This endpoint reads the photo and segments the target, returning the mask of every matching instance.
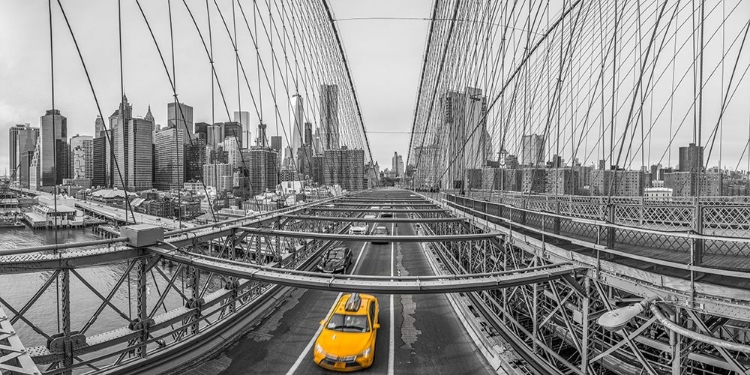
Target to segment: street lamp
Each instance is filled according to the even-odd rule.
[[[597,321],[600,326],[610,331],[619,331],[636,316],[648,308],[662,325],[668,330],[690,339],[712,345],[716,347],[746,353],[750,353],[750,345],[724,340],[708,335],[693,331],[674,322],[667,317],[658,306],[658,303],[665,302],[660,296],[654,295],[648,297],[636,304],[613,310],[601,315]]]
[[[659,296],[654,295],[643,300],[636,304],[612,310],[600,316],[597,321],[598,324],[607,330],[615,332],[620,330],[635,317],[642,312],[652,303],[659,299]]]

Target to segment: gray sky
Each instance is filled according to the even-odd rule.
[[[404,1],[394,0],[331,0],[333,9],[346,51],[369,137],[373,158],[384,168],[389,167],[394,150],[403,155],[407,150],[426,36],[430,22],[419,20],[343,20],[352,18],[429,17],[433,0]],[[0,0],[0,133],[6,140],[9,128],[15,124],[27,122],[36,127],[45,110],[51,107],[47,1]],[[66,0],[63,4],[79,42],[105,117],[109,116],[118,106],[120,89],[119,78],[116,1]],[[134,116],[144,116],[150,104],[157,123],[166,124],[166,106],[172,96],[165,73],[141,16],[134,1],[123,1],[124,67],[125,92],[133,106]],[[74,46],[59,11],[53,1],[54,25],[56,106],[68,119],[68,135],[83,134],[92,135],[97,110]],[[194,107],[194,121],[211,122],[210,93],[210,76],[205,55],[189,16],[179,0],[173,3],[175,18],[175,42],[178,92],[181,101]],[[234,87],[234,59],[230,44],[220,25],[213,25],[215,51],[223,51],[215,60],[220,80],[228,87]],[[166,20],[166,1],[142,1],[161,47],[168,57],[169,29]],[[0,174],[8,167],[7,140],[0,143]],[[237,109],[236,93],[226,88],[230,112]],[[224,109],[217,98],[215,121],[227,121]],[[188,1],[194,9],[205,9],[204,1]],[[240,39],[248,53],[245,59],[250,60],[250,41]],[[267,121],[270,135],[276,134],[272,119]]]

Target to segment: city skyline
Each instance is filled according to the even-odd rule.
[[[366,128],[374,133],[367,135],[373,145],[391,144],[394,140],[392,134],[377,132],[398,130],[404,124],[411,122],[413,99],[418,80],[421,51],[429,25],[427,21],[404,22],[399,20],[347,21],[363,14],[397,15],[428,16],[432,2],[425,0],[403,4],[397,1],[370,1],[353,4],[336,0],[332,4],[335,16],[341,19],[342,39],[352,64],[363,68],[352,68]],[[30,58],[22,45],[44,45],[49,54],[49,36],[45,31],[20,35],[15,25],[26,15],[47,14],[46,4],[10,3],[8,11],[0,15],[0,85],[5,93],[15,92],[13,96],[0,95],[0,132],[5,135],[10,127],[27,122],[36,127],[35,119],[52,107],[49,93],[49,59]],[[134,117],[145,117],[147,108],[151,105],[156,124],[166,128],[168,121],[165,104],[174,99],[160,62],[154,53],[154,48],[137,7],[126,3],[123,7],[123,33],[129,37],[123,41],[125,92],[135,110]],[[234,111],[250,111],[250,139],[254,139],[258,116],[248,92],[244,88],[240,108],[235,91],[229,90],[225,93],[229,111],[228,118],[217,90],[215,109],[212,116],[209,68],[198,39],[189,18],[175,22],[176,44],[176,81],[181,101],[195,107],[194,122],[232,122]],[[66,9],[72,18],[92,16],[90,22],[76,24],[75,31],[91,73],[104,116],[108,116],[107,108],[116,108],[121,97],[117,65],[117,44],[106,37],[118,34],[115,24],[95,15],[116,14],[116,2],[102,2],[94,4],[75,0],[65,3]],[[90,129],[98,114],[77,57],[60,15],[55,11],[54,26],[60,36],[55,39],[57,97],[54,106],[67,115],[71,134],[94,135]],[[216,66],[221,81],[234,77],[234,57],[230,60],[217,59]],[[263,111],[268,116],[268,135],[284,135],[273,116],[273,102],[264,102]],[[300,89],[306,113],[305,120],[313,122],[313,132],[320,123],[309,115],[318,111],[318,102],[310,103],[309,94]],[[147,15],[151,18],[166,15],[166,4],[154,3],[146,7]],[[388,164],[392,150],[379,151],[383,147],[372,147],[373,158],[381,164]],[[231,48],[225,35],[216,30],[215,49]],[[409,134],[401,134],[397,140],[399,153],[407,152]],[[164,24],[154,24],[157,38],[168,38],[169,31]],[[292,135],[292,125],[282,107],[282,116],[288,137]],[[388,85],[372,76],[373,72],[382,76],[387,72],[394,82]],[[0,168],[10,168],[7,152],[0,155]],[[240,41],[239,47],[250,52],[251,41],[247,38]],[[39,87],[45,87],[46,95],[38,95]],[[188,16],[184,9],[179,9],[178,16]],[[284,146],[294,140],[284,138]],[[393,91],[393,83],[401,88]]]

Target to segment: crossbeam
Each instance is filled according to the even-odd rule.
[[[422,202],[416,203],[388,203],[384,204],[395,208],[396,207],[437,207],[437,205],[433,203]],[[375,205],[379,205],[378,202],[363,203],[349,202],[340,202],[336,201],[333,203],[337,206],[365,206],[369,205],[371,206]]]
[[[256,265],[196,254],[152,247],[148,250],[165,258],[224,275],[301,288],[343,292],[356,292],[394,294],[428,294],[455,293],[497,289],[533,284],[557,279],[563,276],[585,270],[585,268],[567,263],[558,264],[519,270],[479,274],[424,276],[400,276],[396,277],[363,275],[330,275],[312,272],[296,271]]]
[[[424,223],[447,222],[462,222],[467,219],[454,217],[440,218],[420,218],[416,219],[404,218],[366,218],[344,217],[314,216],[312,215],[284,215],[286,218],[302,220],[327,221],[352,222],[366,222],[370,223],[385,222],[412,223]]]
[[[325,207],[316,206],[308,208],[309,210],[322,211],[350,212],[368,212],[377,213],[381,212],[404,213],[427,213],[446,212],[442,209],[386,209],[354,208],[347,208]]]
[[[296,238],[317,239],[331,240],[354,241],[387,242],[431,242],[454,241],[474,241],[494,238],[502,235],[500,232],[491,232],[472,234],[456,234],[444,235],[424,236],[420,235],[402,236],[361,235],[339,234],[306,232],[288,231],[246,227],[238,228],[250,234],[255,234]]]

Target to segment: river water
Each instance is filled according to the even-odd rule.
[[[118,311],[109,306],[105,307],[96,319],[92,319],[103,300],[93,292],[71,271],[71,331],[80,331],[89,321],[93,322],[86,333],[86,337],[129,325],[127,319],[136,315],[136,304],[128,301],[136,301],[136,272],[127,273],[128,261],[119,261],[110,264],[93,267],[80,268],[75,270],[81,277],[104,297],[110,293],[121,277],[126,277],[125,281],[116,291],[111,301]],[[62,321],[60,305],[62,278],[62,272],[57,278],[53,278],[49,286],[39,299],[22,314],[23,318],[12,324],[26,347],[46,345],[46,340],[44,336],[31,327],[30,323],[49,336],[62,330]],[[16,228],[0,228],[0,250],[26,248],[45,245],[82,242],[101,239],[89,229],[61,229],[57,231],[44,229]],[[20,311],[51,278],[55,271],[31,271],[27,273],[5,274],[0,273],[0,304],[9,317],[16,316],[13,310]],[[149,313],[158,298],[158,291],[164,291],[167,281],[159,272],[160,269],[167,277],[171,277],[178,268],[167,265],[159,265],[153,269],[154,278],[149,274],[147,292]],[[166,309],[172,309],[182,304],[182,299],[173,290],[166,299]],[[178,286],[184,285],[182,275],[178,275],[176,279]],[[156,314],[166,312],[161,306]],[[33,260],[28,264],[33,268]],[[126,282],[129,274],[130,283]]]

